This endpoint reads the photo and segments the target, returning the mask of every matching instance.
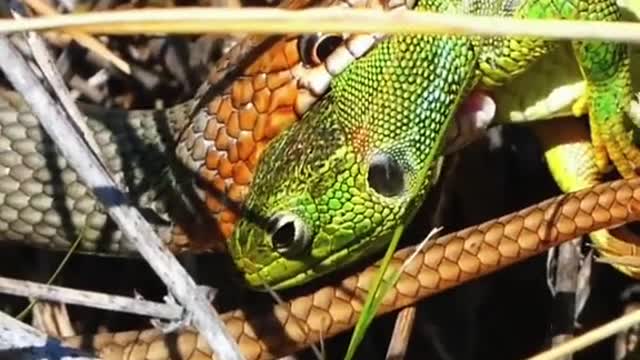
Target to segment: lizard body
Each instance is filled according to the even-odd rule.
[[[443,142],[461,99],[475,88],[495,91],[528,70],[534,64],[558,50],[560,43],[534,38],[492,38],[416,35],[397,35],[384,40],[363,57],[333,79],[330,92],[299,121],[271,143],[259,165],[245,204],[251,215],[241,219],[232,238],[230,250],[247,283],[253,287],[268,286],[276,289],[300,284],[358,260],[386,246],[396,226],[408,223],[425,194],[436,179]],[[605,172],[609,158],[624,177],[634,176],[640,153],[631,140],[633,126],[627,117],[632,92],[629,50],[622,44],[577,41],[569,43],[585,83],[584,91],[576,100],[589,115],[591,130],[592,157],[598,174]],[[453,1],[426,0],[417,2],[416,11],[426,11],[539,18],[619,20],[622,15],[615,1],[552,0],[496,1]],[[558,165],[552,162],[550,167],[553,172]]]

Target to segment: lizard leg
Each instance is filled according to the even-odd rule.
[[[601,172],[598,167],[595,149],[589,138],[588,130],[583,121],[575,118],[566,118],[560,123],[552,123],[542,122],[534,125],[533,128],[544,149],[546,161],[551,174],[563,192],[571,192],[587,188],[601,182]],[[612,230],[605,229],[590,233],[591,242],[600,254],[603,261],[609,263],[615,268],[623,273],[635,278],[640,278],[640,247],[635,235],[625,227]],[[622,257],[626,261],[619,261]]]
[[[633,125],[625,115],[632,97],[629,51],[625,44],[590,41],[574,41],[572,45],[582,74],[587,84],[586,95],[584,100],[590,117],[591,137],[596,165],[600,172],[605,172],[610,159],[620,174],[625,177],[635,176],[635,171],[640,165],[640,150],[633,143],[631,129]],[[478,40],[482,47],[479,66],[482,84],[491,87],[499,86],[526,70],[535,60],[555,47],[554,43],[540,39],[520,38],[499,38],[501,39]],[[514,10],[514,18],[547,18],[616,21],[622,17],[615,0],[527,0]]]

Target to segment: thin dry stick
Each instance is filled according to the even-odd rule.
[[[50,336],[54,336],[59,339],[77,335],[69,315],[66,305],[61,303],[41,302],[34,302],[31,324],[46,333]]]
[[[416,306],[410,306],[400,311],[397,317],[390,343],[385,359],[388,360],[400,360],[405,358],[408,345],[411,336],[416,314]]]
[[[37,79],[22,56],[5,37],[0,37],[0,67],[17,91],[28,95],[25,99],[40,122],[68,162],[78,173],[81,179],[91,188],[125,236],[136,245],[137,249],[167,286],[178,301],[186,307],[192,316],[194,326],[200,330],[219,359],[242,359],[239,348],[219,318],[218,314],[172,254],[161,242],[157,235],[135,207],[129,206],[129,200],[106,169],[98,160],[62,110],[49,95]]]
[[[128,63],[120,58],[97,39],[88,34],[78,31],[70,30],[66,32],[79,44],[92,51],[111,62],[115,67],[127,74],[131,74],[131,69]],[[41,15],[59,15],[59,13],[52,7],[46,3],[40,0],[22,0],[36,12]]]
[[[22,322],[17,320],[0,311],[0,351],[15,350],[22,348],[36,347],[37,348],[45,346],[48,340],[47,335],[40,331]],[[98,358],[81,356],[62,356],[58,352],[57,356],[62,359],[85,360],[98,360]],[[27,353],[23,356],[28,357],[37,358],[33,353]],[[12,353],[17,358],[22,354],[16,353]]]
[[[26,324],[11,317],[3,312],[0,312],[0,350],[4,350],[27,347],[39,347],[44,345],[47,340],[47,335]]]
[[[567,355],[572,354],[608,337],[612,336],[633,326],[640,323],[640,310],[636,310],[606,324],[562,344],[536,356],[529,358],[529,360],[547,360],[558,359]]]
[[[85,119],[85,115],[81,112],[72,98],[67,88],[63,79],[55,65],[55,61],[51,57],[44,40],[35,32],[30,32],[26,34],[26,39],[34,59],[46,80],[50,84],[62,107],[66,112],[73,123],[82,132],[82,136],[95,154],[97,155],[100,161],[104,163],[104,159],[101,153],[98,151],[99,147],[94,139],[87,134],[91,134]],[[13,16],[20,16],[18,13]]]
[[[580,273],[580,265],[581,255],[579,249],[582,240],[580,237],[562,244],[549,253],[547,264],[547,268],[548,276],[553,278],[548,280],[553,296],[553,307],[554,309],[551,324],[552,338],[551,342],[553,346],[566,342],[574,337],[575,327],[579,312],[576,305],[579,282],[578,277]],[[571,360],[573,355],[567,355],[563,360]],[[555,268],[550,267],[555,262]],[[553,275],[549,275],[552,270]]]
[[[72,304],[108,310],[112,310],[159,318],[174,320],[180,320],[183,310],[180,306],[135,299],[128,297],[113,295],[109,295],[97,292],[77,290],[58,286],[47,285],[29,281],[11,279],[4,277],[0,277],[0,293],[52,301],[68,304]]]
[[[281,33],[347,32],[352,33],[414,33],[501,36],[529,36],[560,40],[572,39],[614,41],[640,43],[640,24],[631,22],[617,22],[539,19],[519,19],[508,17],[484,16],[407,11],[388,12],[378,9],[314,8],[302,10],[290,10],[274,8],[219,8],[143,9],[59,15],[46,17],[14,20],[0,20],[0,33],[59,29],[106,34],[134,34],[205,33],[226,34],[232,32],[269,34]]]

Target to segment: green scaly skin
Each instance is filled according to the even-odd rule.
[[[275,140],[264,154],[245,205],[248,216],[239,223],[231,241],[230,250],[248,285],[255,288],[271,287],[277,289],[298,285],[358,260],[386,246],[395,227],[410,220],[430,187],[435,181],[444,138],[461,98],[477,86],[491,89],[499,87],[526,71],[530,65],[556,48],[558,43],[535,39],[471,38],[446,36],[403,35],[389,38],[333,80],[331,92],[300,121]],[[625,45],[598,42],[574,42],[573,49],[587,84],[586,101],[591,121],[593,146],[598,168],[603,171],[609,157],[623,176],[631,176],[640,161],[638,149],[633,146],[624,114],[631,99],[629,59]],[[523,0],[516,9],[510,1],[422,0],[416,10],[510,16],[522,18],[560,18],[616,21],[620,19],[619,9],[613,0]],[[368,180],[368,172],[382,163],[390,167],[387,181],[379,177],[373,183]]]

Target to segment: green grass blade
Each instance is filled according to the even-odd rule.
[[[386,293],[390,288],[390,286],[385,286],[382,288],[387,290],[383,292],[379,291],[383,284],[385,275],[402,234],[404,230],[404,225],[400,225],[396,229],[384,257],[380,268],[377,273],[374,281],[371,285],[360,317],[356,325],[350,341],[345,360],[350,360],[354,357],[355,352],[362,341],[378,309],[380,304]]]
[[[355,353],[376,313],[382,301],[386,295],[397,282],[405,269],[430,240],[434,238],[442,229],[441,227],[433,229],[415,250],[406,260],[399,269],[393,270],[390,274],[386,274],[390,262],[405,227],[400,225],[397,229],[384,257],[381,267],[376,274],[376,278],[369,292],[360,318],[354,330],[345,359],[350,360]]]

